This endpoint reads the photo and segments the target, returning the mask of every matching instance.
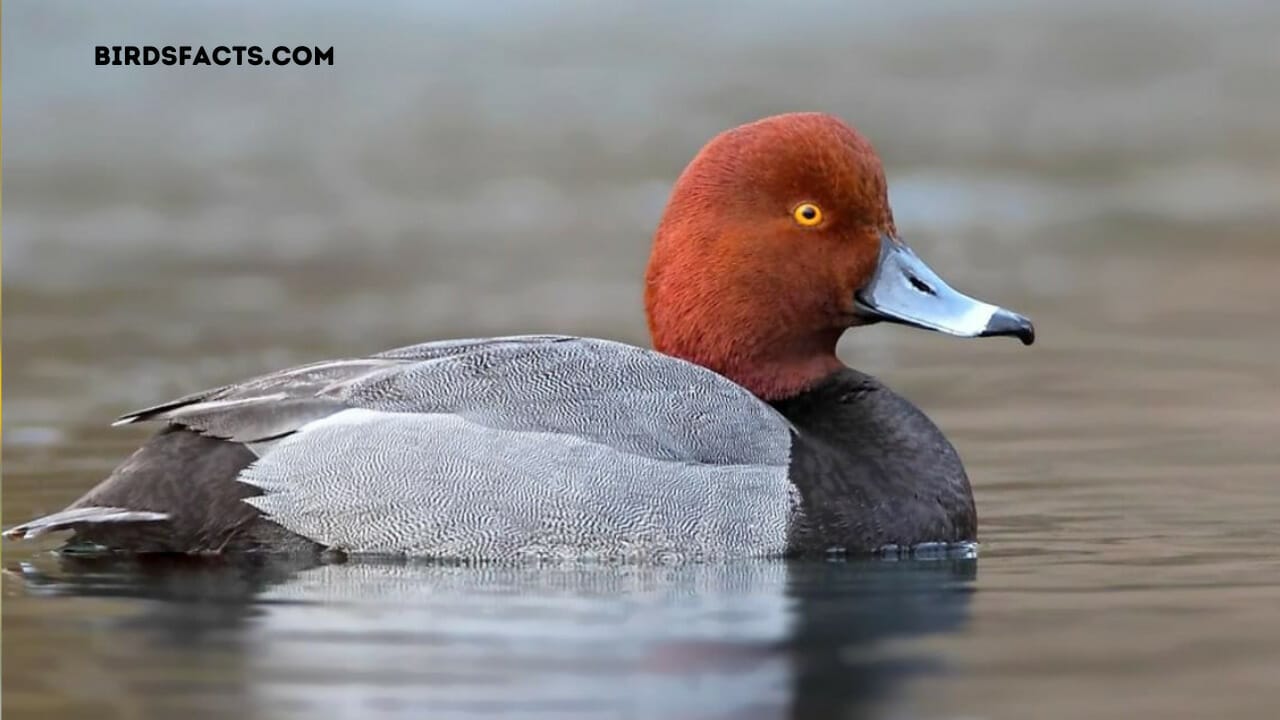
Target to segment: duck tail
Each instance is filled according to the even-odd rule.
[[[169,518],[168,514],[159,512],[132,510],[116,507],[90,506],[70,509],[48,515],[8,529],[3,532],[3,537],[17,539],[34,538],[49,532],[64,530],[72,530],[88,525],[107,523],[130,523],[163,521]]]

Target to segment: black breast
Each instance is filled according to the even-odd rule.
[[[791,529],[790,549],[797,554],[820,553],[834,547],[853,552],[868,552],[889,544],[908,546],[929,542],[955,542],[976,540],[976,513],[970,485],[956,450],[920,410],[871,376],[849,369],[836,373],[805,393],[772,404],[796,426],[789,474],[802,496],[803,518]]]

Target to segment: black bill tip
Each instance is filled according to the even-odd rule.
[[[980,333],[980,337],[1005,336],[1017,337],[1026,346],[1032,345],[1035,340],[1035,327],[1029,319],[1021,315],[1002,309],[992,314],[985,329]]]

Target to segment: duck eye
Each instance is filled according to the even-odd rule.
[[[821,209],[813,203],[802,203],[795,208],[793,212],[793,217],[798,224],[807,227],[811,227],[817,225],[822,221],[823,215]]]

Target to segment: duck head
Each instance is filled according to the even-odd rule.
[[[834,116],[817,113],[797,113],[771,117],[723,132],[704,146],[677,180],[655,237],[646,277],[645,304],[651,337],[657,350],[711,368],[769,401],[794,396],[844,367],[834,352],[839,336],[850,327],[887,321],[963,337],[1016,336],[1029,346],[1034,340],[1034,327],[1027,318],[962,294],[945,283],[899,238],[888,201],[884,167],[871,145],[861,134]]]

